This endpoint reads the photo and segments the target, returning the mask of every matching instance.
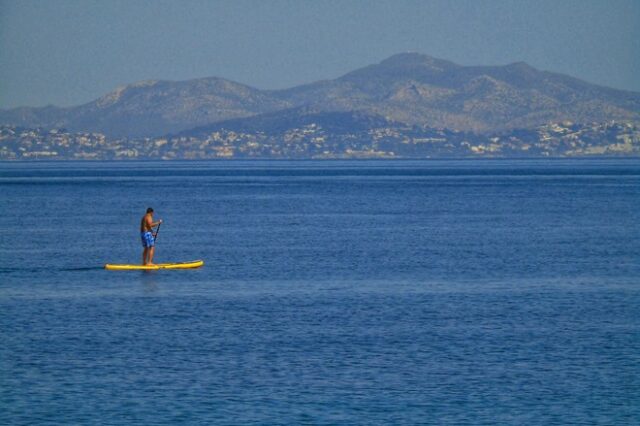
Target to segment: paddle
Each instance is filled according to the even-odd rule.
[[[154,235],[154,242],[157,241],[157,236],[159,232],[160,227],[162,223],[161,221],[158,225],[157,229]]]

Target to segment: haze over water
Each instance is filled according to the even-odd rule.
[[[65,163],[1,163],[0,172],[0,424],[160,424],[191,423],[568,424],[631,424],[640,422],[640,160],[564,160],[468,161],[312,161]],[[158,238],[156,262],[204,259],[204,268],[190,271],[118,272],[101,270],[102,264],[140,262],[139,219],[150,205],[164,221]]]

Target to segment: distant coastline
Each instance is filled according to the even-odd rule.
[[[193,160],[216,159],[416,159],[439,158],[545,158],[640,157],[640,126],[630,123],[610,123],[579,125],[571,123],[556,123],[529,130],[522,129],[490,135],[413,126],[380,127],[358,131],[333,132],[313,123],[301,128],[288,128],[269,134],[262,132],[242,132],[222,129],[200,136],[181,135],[153,138],[111,139],[100,133],[71,132],[59,129],[29,129],[12,126],[0,126],[0,161],[15,160]]]

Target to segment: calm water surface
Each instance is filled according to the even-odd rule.
[[[566,161],[278,162],[0,163],[0,424],[290,424],[640,424],[640,160]],[[102,264],[140,262],[139,219],[149,205],[164,222],[158,238],[156,262],[205,259],[205,268],[190,271],[114,272],[101,269]]]

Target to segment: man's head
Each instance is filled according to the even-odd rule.
[[[149,214],[153,214],[154,211],[153,208],[149,207],[148,209],[147,207],[146,213]]]

